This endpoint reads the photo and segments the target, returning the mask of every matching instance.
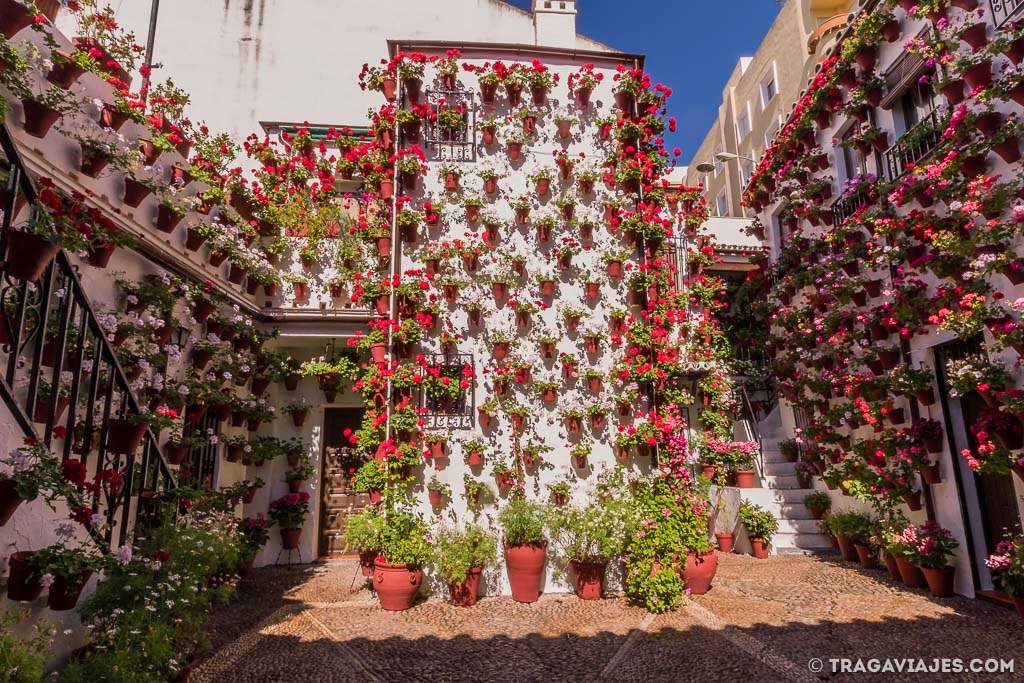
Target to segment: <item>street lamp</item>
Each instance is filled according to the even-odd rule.
[[[722,162],[730,161],[736,159],[746,160],[756,164],[755,160],[748,157],[727,152],[719,152],[714,155],[715,160]]]
[[[696,169],[699,173],[706,174],[713,172],[715,167],[709,163],[705,162],[697,165]]]

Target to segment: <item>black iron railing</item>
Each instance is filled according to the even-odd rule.
[[[1024,0],[989,0],[989,4],[994,23],[997,30],[1012,19],[1017,18],[1021,15],[1024,8]]]
[[[942,114],[937,107],[910,129],[885,152],[884,157],[888,180],[894,180],[902,176],[912,164],[916,164],[930,155],[942,139]]]
[[[108,424],[111,419],[140,413],[140,405],[87,296],[73,264],[61,250],[36,282],[15,278],[8,271],[6,261],[0,267],[0,396],[26,436],[38,438],[64,460],[79,458],[93,475],[107,468],[117,471],[122,479],[121,492],[93,496],[93,513],[102,515],[106,522],[103,533],[93,535],[107,547],[123,544],[133,530],[141,491],[163,491],[176,485],[152,432],[147,430],[135,453],[113,453],[108,447]],[[1,207],[0,253],[7,255],[8,236],[11,230],[32,227],[37,218],[34,206],[36,190],[6,129],[0,126],[0,149],[8,176]]]
[[[842,225],[849,217],[853,215],[860,209],[872,201],[871,196],[866,188],[863,187],[868,183],[861,183],[861,187],[851,194],[842,196],[831,205],[833,226],[837,227]]]

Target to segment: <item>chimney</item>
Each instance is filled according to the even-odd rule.
[[[533,9],[535,25],[536,44],[540,46],[566,48],[574,48],[576,44],[576,0],[533,0]]]

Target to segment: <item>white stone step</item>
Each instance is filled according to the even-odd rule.
[[[788,490],[802,490],[809,493],[811,489],[802,489],[797,476],[795,474],[786,476],[765,476],[765,488]]]
[[[793,504],[783,504],[779,505],[778,516],[799,520],[814,520],[813,514],[801,502]]]
[[[827,538],[820,534],[816,533],[778,533],[773,539],[773,544],[779,549],[792,548],[796,548],[808,550],[821,549],[831,549],[831,543]]]
[[[766,476],[795,476],[795,470],[793,464],[784,461],[780,462],[771,462],[765,461],[764,474]]]
[[[779,451],[768,451],[763,453],[763,461],[766,463],[787,463],[791,465],[796,463],[790,463],[784,455]]]

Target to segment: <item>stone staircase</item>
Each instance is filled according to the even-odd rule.
[[[764,470],[761,474],[761,488],[747,489],[737,489],[741,498],[761,506],[774,514],[779,521],[779,529],[772,541],[772,554],[806,554],[831,551],[831,545],[828,539],[819,533],[817,523],[810,511],[803,505],[803,498],[814,489],[801,489],[793,464],[786,461],[779,448],[780,421],[777,407],[758,427],[761,433]]]

